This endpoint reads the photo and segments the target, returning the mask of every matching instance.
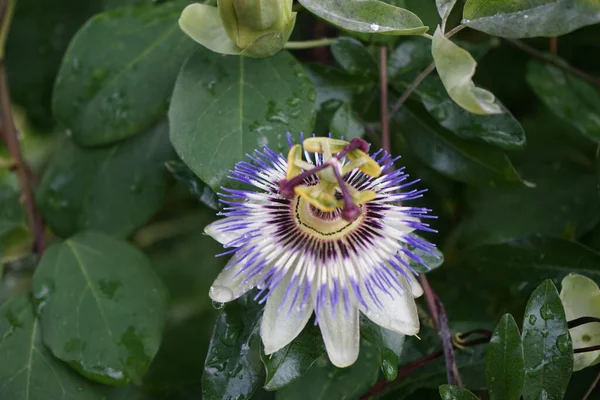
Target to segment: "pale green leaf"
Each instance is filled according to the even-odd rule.
[[[522,0],[518,1],[510,0],[467,0],[463,12],[463,23],[470,27],[493,35],[511,38],[524,38],[542,36],[557,36],[565,34],[584,26],[594,24],[600,21],[600,2],[596,0]]]
[[[570,274],[562,280],[560,296],[564,308],[567,321],[573,320],[584,316],[600,318],[600,290],[597,284],[592,280],[582,275],[576,274]],[[600,345],[600,324],[596,323],[589,323],[570,329],[570,333],[573,343],[573,348],[582,348],[591,346]],[[600,361],[600,351],[589,352],[574,354],[574,363],[573,370],[578,371],[590,366],[597,365]]]
[[[476,114],[497,114],[502,113],[502,109],[499,105],[495,103],[495,98],[493,94],[486,90],[475,86],[471,79],[474,75],[477,64],[475,60],[470,53],[460,47],[445,37],[438,26],[433,38],[432,49],[432,53],[438,73],[450,97],[460,106],[470,112]]]
[[[240,54],[242,51],[229,37],[222,23],[217,7],[195,3],[186,7],[183,11],[179,20],[179,26],[188,36],[205,47],[217,53],[236,55]]]
[[[436,0],[436,4],[438,11],[439,14],[442,19],[447,19],[450,14],[457,0]]]
[[[429,30],[416,15],[409,11],[377,0],[298,0],[304,7],[314,14],[346,30],[357,32],[375,33],[395,35],[419,35]]]

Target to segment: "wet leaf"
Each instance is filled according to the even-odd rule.
[[[562,280],[561,284],[562,288],[560,293],[560,297],[564,308],[567,321],[571,321],[584,316],[600,318],[600,290],[597,284],[592,280],[582,275],[576,274],[570,274]],[[582,348],[599,345],[600,343],[600,324],[596,323],[589,323],[570,329],[570,335],[572,339],[574,348]],[[592,351],[583,353],[573,354],[574,362],[573,371],[579,371],[587,367],[595,365],[600,362],[600,351]]]
[[[461,241],[470,245],[499,242],[515,238],[524,237],[536,234],[562,237],[570,239],[580,237],[594,226],[600,218],[600,207],[596,196],[597,188],[595,175],[580,167],[555,159],[550,166],[537,162],[526,168],[522,168],[524,176],[536,186],[530,187],[480,188],[476,190],[468,190],[466,198],[471,212],[462,220],[461,233]],[[517,206],[519,211],[515,213]]]
[[[191,194],[197,198],[202,203],[214,210],[220,209],[218,197],[214,191],[203,182],[180,160],[173,160],[167,162],[165,165],[167,169],[171,172],[175,179],[185,185],[189,190]]]
[[[216,191],[226,180],[230,169],[248,153],[267,145],[273,150],[278,152],[287,147],[286,133],[312,132],[315,116],[314,103],[316,95],[315,90],[299,63],[287,52],[283,51],[272,57],[261,59],[252,59],[244,57],[228,58],[201,48],[186,63],[178,77],[169,113],[172,143],[183,161],[207,184]]]
[[[581,0],[525,0],[517,2],[510,0],[497,0],[492,2],[484,0],[467,0],[463,12],[463,23],[470,27],[492,35],[514,38],[523,38],[541,36],[557,36],[565,34],[584,26],[600,22],[600,5],[597,1]]]
[[[460,106],[466,110],[472,113],[481,115],[502,113],[502,109],[496,104],[494,95],[490,92],[486,90],[475,86],[471,79],[475,73],[477,64],[475,60],[468,51],[463,49],[445,37],[440,28],[438,27],[433,37],[432,46],[432,53],[439,76],[450,97]]]
[[[152,269],[145,255],[127,243],[98,233],[88,232],[79,234],[62,243],[55,244],[47,249],[34,275],[33,291],[45,343],[55,356],[69,364],[87,378],[109,385],[121,385],[141,377],[147,370],[160,345],[167,306],[167,295],[165,287]]]
[[[502,109],[502,114],[482,115],[470,113],[456,104],[448,95],[438,77],[430,76],[420,85],[416,91],[426,109],[442,126],[460,137],[467,139],[477,139],[508,150],[523,148],[526,143],[525,133],[519,122],[504,105],[496,100],[496,104]]]
[[[303,400],[307,399],[316,400],[345,399],[357,398],[366,391],[376,382],[379,370],[378,365],[377,348],[363,341],[359,354],[359,358],[352,366],[345,368],[336,368],[329,361],[325,355],[318,359],[302,378],[289,385],[277,392],[277,400]]]
[[[563,399],[572,372],[573,362],[573,348],[563,307],[556,288],[551,280],[546,280],[533,292],[525,309],[522,332],[525,366],[525,380],[523,392],[524,400],[545,398],[550,399]]]
[[[368,77],[357,75],[353,75],[341,69],[319,64],[304,64],[303,66],[314,85],[317,93],[316,100],[317,108],[322,109],[334,102],[338,102],[337,108],[343,102],[357,103],[358,97],[364,97],[365,93],[371,92],[371,89],[375,87],[375,83]]]
[[[486,358],[486,375],[489,393],[491,400],[518,400],[520,397],[525,375],[524,374],[524,359],[523,346],[518,326],[511,314],[505,314],[496,328],[488,346]]]
[[[196,45],[180,31],[177,20],[182,9],[182,2],[173,2],[155,6],[120,9],[97,15],[85,24],[72,41],[62,63],[56,82],[53,98],[53,110],[58,120],[72,131],[75,142],[82,146],[94,146],[112,143],[136,134],[150,127],[165,116],[177,74],[182,64]]]
[[[260,385],[264,382],[265,374],[261,359],[261,350],[259,331],[261,308],[253,298],[254,294],[250,293],[240,299],[226,305],[215,325],[206,360],[204,374],[202,380],[202,398],[208,400],[220,400],[224,398],[235,398],[241,400],[250,398]]]
[[[443,385],[439,387],[441,399],[446,400],[476,400],[479,398],[467,389],[461,387],[450,385]]]
[[[391,331],[380,326],[371,321],[363,315],[361,315],[360,324],[360,330],[361,336],[379,349],[381,362],[380,367],[385,377],[388,381],[392,381],[397,377],[405,336],[401,334]]]
[[[450,14],[457,0],[436,0],[436,4],[438,11],[439,14],[442,19],[447,19]]]
[[[583,80],[549,64],[531,61],[528,65],[526,78],[529,84],[543,103],[562,119],[576,127],[579,132],[588,138],[596,142],[600,142],[600,92]]]
[[[542,279],[551,278],[557,283],[568,274],[572,272],[578,272],[600,280],[600,254],[578,243],[564,239],[545,237],[532,237],[523,239],[516,239],[497,244],[482,245],[469,248],[464,254],[466,263],[472,268],[473,273],[482,274],[497,285],[511,287],[513,295],[528,293],[534,289]]]
[[[325,355],[325,349],[319,328],[314,325],[309,323],[300,334],[297,338],[293,340],[290,344],[270,356],[265,355],[261,351],[261,357],[266,369],[267,375],[264,388],[268,390],[278,390],[290,384],[303,376],[324,353]]]
[[[409,11],[377,0],[351,1],[342,2],[334,0],[298,0],[304,7],[314,14],[341,28],[351,31],[370,33],[377,33],[395,35],[419,35],[429,30],[416,15]]]
[[[10,298],[0,306],[1,315],[0,320],[0,380],[2,384],[0,388],[0,398],[14,400],[70,399],[85,400],[100,400],[105,398],[101,386],[93,384],[68,368],[65,364],[53,357],[49,350],[42,343],[40,325],[34,315],[32,305],[26,296]]]
[[[505,154],[487,145],[467,141],[440,129],[433,129],[428,124],[404,107],[396,116],[393,121],[399,133],[403,135],[412,151],[426,164],[442,174],[459,181],[481,186],[488,185],[494,186],[510,183],[520,183],[521,179]]]
[[[359,138],[363,136],[365,131],[364,126],[354,113],[349,103],[344,103],[334,114],[330,124],[330,132],[336,137],[344,137],[345,140],[350,140],[354,138]]]
[[[102,10],[101,0],[59,0],[53,1],[51,7],[46,0],[17,0],[6,48],[6,72],[12,100],[24,109],[30,122],[38,129],[51,129],[55,123],[51,105],[54,82],[64,54],[72,36],[92,15]]]
[[[331,52],[337,63],[341,65],[349,74],[376,77],[378,76],[378,63],[361,42],[355,39],[348,37],[339,37],[331,46]]]
[[[85,229],[97,230],[118,236],[125,237],[144,224],[158,211],[163,204],[168,172],[163,164],[174,156],[169,143],[167,121],[163,121],[146,132],[112,146],[94,149],[80,148],[67,138],[62,143],[45,172],[37,194],[37,203],[47,222],[58,235],[66,237]]]

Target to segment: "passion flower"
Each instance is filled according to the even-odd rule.
[[[357,359],[359,350],[359,318],[360,312],[380,326],[405,335],[416,335],[420,329],[415,301],[423,292],[410,265],[411,260],[422,263],[422,259],[410,249],[418,249],[433,254],[435,246],[410,233],[414,230],[432,231],[428,224],[421,222],[430,210],[417,207],[407,207],[402,203],[422,196],[424,190],[409,189],[416,181],[411,181],[403,169],[392,169],[396,158],[381,150],[370,156],[368,152],[369,145],[362,139],[347,141],[315,137],[303,140],[303,146],[291,144],[287,158],[266,147],[235,166],[230,177],[245,184],[253,189],[222,189],[221,198],[225,206],[222,214],[226,217],[207,226],[205,231],[225,246],[233,256],[210,288],[210,297],[216,302],[224,303],[234,300],[253,288],[258,287],[257,301],[266,302],[260,332],[266,354],[274,353],[288,344],[300,333],[314,312],[331,362],[338,367],[350,366]]]

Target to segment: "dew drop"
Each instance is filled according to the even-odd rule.
[[[540,312],[540,314],[543,319],[546,320],[552,319],[554,316],[554,314],[552,312],[548,303],[546,303],[541,307]]]
[[[223,308],[225,303],[218,302],[213,300],[212,302],[213,308],[217,309],[218,310],[222,309]]]
[[[530,315],[528,320],[531,325],[534,325],[536,323],[537,319],[537,317],[533,314]]]
[[[567,333],[557,337],[556,342],[556,346],[558,349],[562,354],[566,354],[570,353],[569,349],[570,339],[569,334]]]
[[[377,32],[379,29],[379,25],[377,24],[371,24],[370,27],[373,31]]]
[[[224,303],[233,300],[234,296],[233,292],[230,288],[223,286],[216,285],[211,287],[209,293],[210,297],[216,302],[220,303]]]

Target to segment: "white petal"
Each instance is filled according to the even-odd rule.
[[[241,237],[247,231],[244,229],[237,229],[233,231],[223,232],[222,229],[229,224],[235,223],[233,217],[228,217],[223,219],[216,221],[210,224],[205,227],[204,232],[222,244],[226,245]]]
[[[223,303],[237,299],[255,286],[263,276],[264,272],[259,273],[244,283],[246,279],[246,274],[242,273],[237,276],[236,275],[244,265],[244,262],[238,263],[239,259],[236,253],[230,260],[223,271],[218,275],[210,289],[209,294],[210,298],[216,302]],[[265,267],[265,271],[269,270]]]
[[[411,290],[413,297],[417,298],[423,295],[424,292],[423,289],[418,281],[418,277],[412,276],[412,280],[411,278],[410,283]]]
[[[367,308],[360,304],[360,311],[368,317],[373,322],[387,329],[406,335],[416,335],[419,330],[419,321],[415,302],[413,294],[410,290],[411,286],[404,276],[398,275],[398,278],[405,290],[399,294],[391,289],[389,290],[392,296],[373,285],[373,290],[378,299],[381,304],[377,304],[371,297],[363,286],[361,288]]]
[[[394,216],[386,221],[389,226],[393,228],[399,232],[403,234],[407,234],[412,232],[416,229],[406,224],[412,221],[419,223],[420,219],[418,218],[404,215],[401,217]]]
[[[269,355],[281,349],[295,339],[305,326],[313,312],[312,300],[302,306],[301,307],[298,301],[290,308],[296,289],[292,288],[289,292],[284,304],[282,306],[282,301],[290,283],[292,274],[288,274],[273,291],[269,296],[267,300],[260,329],[262,341],[263,341],[265,354]],[[303,292],[301,287],[300,293],[298,297],[300,298]]]
[[[353,364],[358,357],[359,351],[359,312],[355,305],[348,305],[348,314],[344,309],[342,300],[340,300],[334,317],[330,303],[325,303],[319,311],[318,322],[330,361],[336,366],[340,368],[347,367]]]

